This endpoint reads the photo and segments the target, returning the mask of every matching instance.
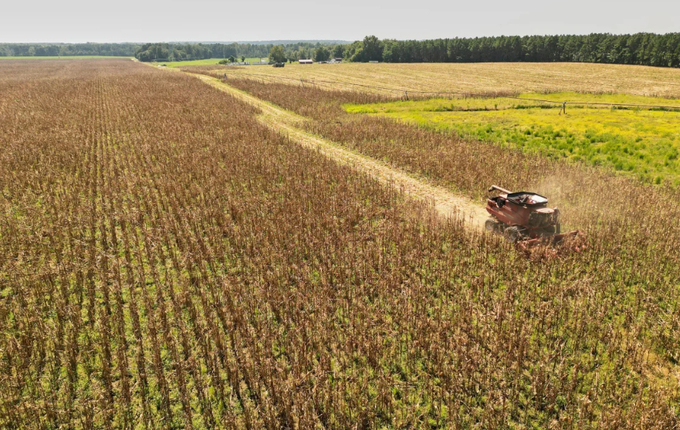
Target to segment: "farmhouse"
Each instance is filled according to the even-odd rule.
[[[311,59],[300,59],[299,62],[299,64],[313,64],[313,60]]]

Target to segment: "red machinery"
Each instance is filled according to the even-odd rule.
[[[506,239],[513,243],[521,242],[526,246],[532,246],[543,241],[553,243],[558,242],[568,236],[577,236],[578,230],[561,235],[560,218],[560,211],[556,208],[549,208],[547,198],[536,193],[523,191],[519,192],[512,192],[494,185],[487,190],[491,192],[495,190],[499,191],[500,195],[488,199],[486,209],[492,217],[485,222],[485,228],[489,231],[502,233]]]

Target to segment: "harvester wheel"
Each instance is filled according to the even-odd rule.
[[[495,220],[490,218],[486,220],[485,225],[485,230],[490,232],[494,232],[499,230],[499,228],[498,224]]]
[[[507,240],[512,243],[516,243],[520,240],[521,234],[518,227],[513,226],[505,229],[503,234],[506,239]]]

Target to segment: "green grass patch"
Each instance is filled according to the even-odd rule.
[[[583,102],[676,106],[680,107],[680,100],[612,94],[600,95],[569,93],[550,94],[522,94],[519,99],[496,98],[439,99],[345,106],[347,112],[381,115],[439,130],[449,131],[481,140],[546,156],[584,162],[633,175],[646,182],[680,184],[680,111],[643,108],[627,108],[604,106],[582,106],[576,102]],[[567,115],[559,115],[560,105],[520,99],[539,98],[545,100],[569,100],[574,102],[567,105]]]

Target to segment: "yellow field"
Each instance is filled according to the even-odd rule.
[[[600,93],[619,93],[670,98],[680,98],[680,69],[619,65],[564,63],[492,63],[458,64],[445,63],[387,64],[342,63],[338,64],[318,64],[310,65],[288,64],[283,68],[264,67],[246,67],[224,71],[230,75],[246,75],[265,79],[282,77],[281,82],[288,82],[292,79],[316,80],[319,85],[349,88],[353,85],[364,85],[383,88],[353,87],[359,90],[389,94],[401,93],[405,90],[418,91],[478,93],[483,92],[557,92],[566,91]],[[320,82],[324,80],[337,82],[331,85]]]
[[[594,165],[606,166],[632,174],[647,182],[668,183],[680,185],[680,167],[677,161],[680,148],[680,110],[610,109],[605,103],[680,106],[680,100],[675,100],[626,95],[596,95],[571,93],[539,94],[522,94],[519,99],[499,98],[434,99],[347,106],[348,112],[381,115],[427,127],[456,132],[461,135],[541,154],[578,161],[584,160]],[[584,103],[602,103],[585,107],[576,103],[568,105],[568,115],[560,115],[559,105],[533,102],[537,98],[548,100],[578,100]]]

